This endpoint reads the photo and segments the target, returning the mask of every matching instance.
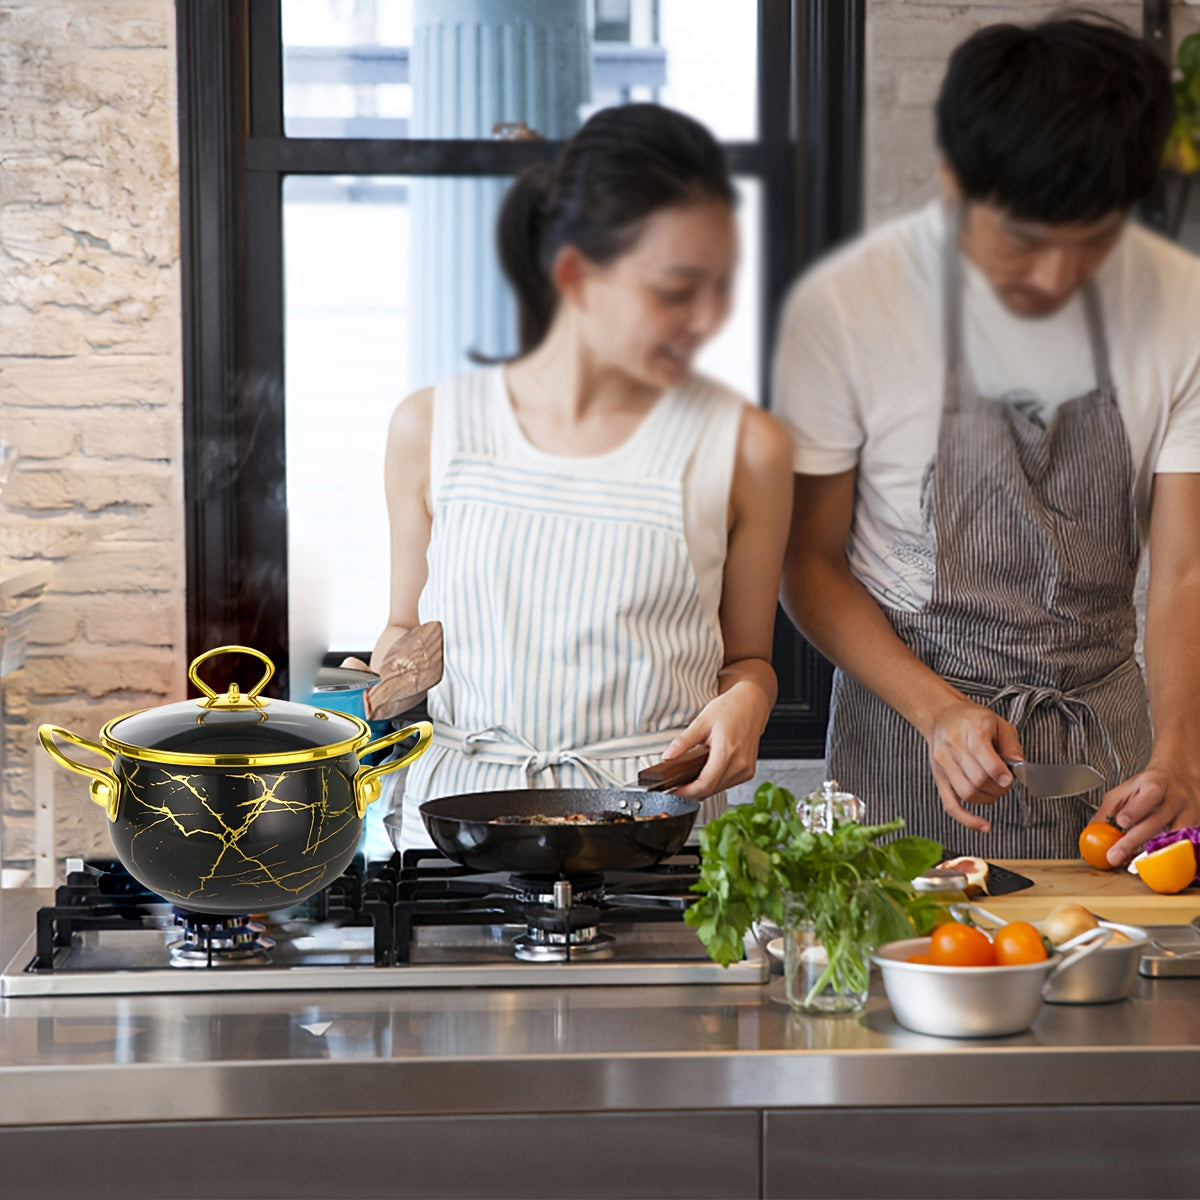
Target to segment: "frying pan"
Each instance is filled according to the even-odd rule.
[[[555,876],[597,871],[635,870],[648,867],[678,851],[686,841],[700,806],[696,800],[661,794],[664,789],[681,786],[698,777],[708,757],[708,747],[698,747],[675,759],[652,765],[639,773],[637,789],[524,789],[466,794],[425,801],[418,810],[434,843],[446,857],[469,868],[485,871],[506,871]],[[644,818],[626,822],[580,825],[493,824],[498,818],[581,813],[600,815],[628,812]]]

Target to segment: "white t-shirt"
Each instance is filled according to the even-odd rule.
[[[774,412],[793,434],[795,473],[826,476],[858,467],[856,511],[847,553],[852,568],[880,605],[920,611],[932,596],[934,541],[921,516],[922,480],[934,457],[944,396],[945,349],[942,328],[941,281],[946,212],[938,201],[915,213],[884,225],[819,263],[794,285],[785,308],[774,374]],[[1128,434],[1135,474],[1135,500],[1143,538],[1147,529],[1152,478],[1155,472],[1200,472],[1200,259],[1131,222],[1096,276],[1119,408]],[[964,357],[983,396],[1038,397],[1046,421],[1060,403],[1091,390],[1097,384],[1080,294],[1049,318],[1020,318],[1005,308],[982,273],[963,257]]]

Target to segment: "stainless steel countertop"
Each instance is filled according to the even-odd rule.
[[[1131,1000],[1097,1007],[1045,1005],[1031,1031],[1002,1039],[963,1041],[920,1036],[897,1026],[881,993],[857,1017],[803,1018],[789,1012],[778,979],[767,985],[413,990],[31,998],[8,998],[0,1011],[0,1125],[270,1117],[909,1105],[1084,1104],[1114,1099],[1160,1103],[1200,1103],[1200,979],[1139,979]],[[0,954],[6,962],[28,934],[36,906],[50,901],[50,892],[21,889],[0,892]]]

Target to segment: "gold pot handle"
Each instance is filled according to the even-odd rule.
[[[50,757],[62,767],[91,779],[90,795],[92,800],[106,811],[110,822],[116,822],[121,783],[113,771],[77,762],[66,754],[56,743],[60,740],[104,758],[111,764],[115,763],[113,755],[100,744],[51,724],[42,724],[38,731],[39,740]]]
[[[258,696],[275,672],[275,665],[269,657],[253,648],[240,645],[225,645],[210,650],[196,657],[189,666],[188,677],[207,698],[199,703],[206,708],[214,707],[240,709],[261,707],[268,702],[259,700]],[[228,653],[238,653],[248,655],[258,659],[265,664],[266,670],[256,685],[243,695],[237,683],[231,683],[226,695],[220,696],[198,676],[198,669],[201,664],[216,656]]]
[[[404,740],[415,732],[420,735],[413,749],[399,759],[386,761],[376,766],[360,768],[354,778],[357,811],[360,818],[364,815],[367,806],[379,798],[382,788],[380,781],[381,777],[410,763],[425,752],[432,739],[432,725],[428,722],[416,722],[369,743],[357,752],[360,758]]]

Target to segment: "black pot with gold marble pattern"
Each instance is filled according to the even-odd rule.
[[[427,722],[417,722],[373,740],[368,723],[353,715],[259,696],[275,669],[268,657],[248,647],[224,645],[194,659],[188,673],[204,697],[139,711],[108,722],[96,742],[51,724],[39,727],[41,745],[59,765],[91,779],[90,797],[107,811],[113,848],[128,871],[150,890],[190,912],[247,915],[290,907],[327,886],[344,871],[358,848],[366,806],[379,797],[382,776],[408,764],[426,750],[433,732]],[[220,696],[197,675],[200,665],[217,654],[244,653],[265,663],[265,674],[246,694],[233,684]],[[376,766],[362,766],[362,757],[409,740],[414,744]],[[63,743],[108,759],[107,768],[78,762],[63,750]]]

